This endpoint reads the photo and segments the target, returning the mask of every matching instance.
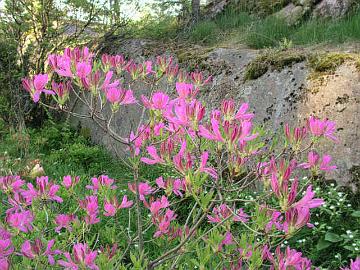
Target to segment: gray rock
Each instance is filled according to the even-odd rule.
[[[297,6],[292,3],[288,4],[288,5],[278,12],[274,14],[277,17],[284,20],[290,25],[295,25],[299,23],[305,14],[306,10],[303,6]]]
[[[316,5],[312,13],[312,17],[317,18],[322,18],[326,17],[331,18],[335,18],[342,17],[348,13],[355,2],[356,1],[350,0],[323,0],[318,4]]]

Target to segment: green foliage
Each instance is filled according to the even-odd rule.
[[[142,18],[142,20],[130,23],[129,28],[133,36],[143,38],[150,38],[160,40],[164,39],[167,40],[176,37],[177,33],[179,29],[179,25],[176,17],[172,16],[165,15],[161,17],[156,17],[148,15]]]
[[[41,129],[31,129],[21,132],[8,131],[0,145],[0,175],[6,174],[10,171],[14,173],[27,174],[27,170],[31,169],[33,160],[39,160],[47,175],[60,180],[64,175],[73,174],[77,174],[84,177],[90,177],[103,174],[108,174],[112,177],[126,180],[132,176],[125,171],[125,165],[113,158],[106,150],[99,146],[92,145],[88,138],[85,138],[73,130],[66,124],[56,124],[48,122]]]

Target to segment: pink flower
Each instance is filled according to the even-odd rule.
[[[94,193],[98,192],[100,188],[103,188],[116,189],[116,186],[112,184],[114,184],[115,180],[110,178],[106,175],[102,175],[97,178],[95,177],[91,179],[93,185],[87,185],[86,188],[94,191]]]
[[[56,255],[62,253],[58,250],[52,250],[55,240],[53,239],[48,241],[46,245],[46,249],[42,241],[38,238],[36,238],[34,243],[32,243],[28,240],[27,240],[22,244],[21,249],[21,254],[26,257],[30,259],[34,259],[37,257],[47,256],[48,257],[48,261],[50,265],[54,265],[55,263],[54,255]]]
[[[296,127],[292,132],[288,124],[286,123],[284,127],[284,132],[288,143],[290,143],[294,145],[297,145],[303,141],[303,140],[307,135],[308,130],[304,127],[302,128]]]
[[[107,89],[110,89],[114,88],[116,89],[119,85],[119,80],[116,80],[111,83],[111,79],[113,74],[113,71],[108,71],[105,76],[104,82],[103,83],[101,87],[106,93]]]
[[[144,106],[149,109],[162,110],[166,109],[168,105],[170,99],[169,96],[162,92],[157,92],[155,93],[154,93],[151,99],[152,100],[148,100],[146,96],[141,96]]]
[[[110,200],[105,200],[104,203],[105,216],[115,216],[116,213],[118,209],[127,208],[131,207],[133,205],[133,201],[128,201],[127,196],[125,195],[122,200],[122,202],[123,203],[119,204],[117,199],[118,198],[114,197]]]
[[[219,142],[224,142],[224,140],[221,133],[220,134],[219,124],[218,120],[213,117],[212,119],[211,117],[211,129],[213,130],[210,130],[201,125],[199,127],[199,135],[205,138],[205,139],[218,141]]]
[[[69,81],[65,82],[67,83],[60,82],[58,85],[56,82],[52,82],[52,89],[55,93],[57,97],[55,97],[55,99],[60,105],[64,105],[67,100],[69,97],[70,90],[71,86],[71,82]]]
[[[236,112],[235,118],[236,120],[249,121],[254,117],[254,114],[252,113],[247,113],[247,111],[249,108],[249,104],[247,103],[243,103],[240,107],[237,113]]]
[[[59,259],[58,264],[66,269],[71,270],[77,270],[84,266],[92,270],[98,270],[99,268],[95,263],[95,262],[97,255],[97,251],[91,251],[87,244],[78,243],[73,246],[73,260],[69,252],[66,252],[62,254],[65,256],[66,260],[60,260]]]
[[[158,230],[155,232],[154,237],[159,237],[165,234],[168,234],[170,229],[170,222],[176,219],[176,215],[173,210],[167,209],[166,213],[162,216],[158,215],[154,221],[154,223],[156,223]]]
[[[235,222],[244,222],[244,223],[248,221],[248,215],[244,213],[243,209],[233,210],[231,210],[229,206],[225,204],[222,204],[217,207],[213,207],[212,215],[207,216],[210,223],[219,223],[226,219],[229,219]]]
[[[286,270],[289,269],[310,270],[311,268],[311,262],[308,258],[302,257],[302,253],[290,248],[291,247],[287,247],[285,253],[281,253],[280,246],[278,246],[273,257],[269,250],[265,251],[266,256],[270,261],[273,265],[270,269]]]
[[[126,90],[113,87],[111,88],[109,88],[106,92],[106,97],[109,102],[113,104],[124,105],[128,104],[132,104],[136,102],[136,99],[134,98],[132,90]]]
[[[13,192],[15,193],[20,191],[22,186],[25,184],[25,181],[20,178],[20,176],[13,176],[12,175],[8,176],[0,177],[0,190],[4,191],[5,193],[9,192]]]
[[[25,233],[26,233],[33,230],[33,228],[31,224],[33,221],[34,217],[31,211],[27,210],[25,211],[10,213],[8,214],[6,218],[7,223],[12,227],[16,228],[21,231]]]
[[[76,217],[74,214],[69,215],[65,214],[60,214],[55,217],[55,222],[57,226],[55,229],[55,232],[60,233],[61,229],[64,228],[67,230],[72,231],[72,227],[71,227],[70,223],[74,222],[77,218]]]
[[[8,257],[10,255],[14,252],[14,246],[13,246],[10,238],[8,239],[0,239],[0,258]]]
[[[194,89],[194,85],[192,84],[181,82],[177,82],[176,85],[176,90],[180,99],[191,99],[195,97],[198,92],[198,88]]]
[[[68,57],[64,55],[62,55],[64,56],[51,54],[51,55],[48,56],[48,61],[49,65],[52,69],[54,71],[60,76],[72,78],[73,76],[71,69],[71,59]]]
[[[315,192],[312,191],[312,187],[310,184],[307,188],[307,189],[303,198],[292,206],[295,207],[308,208],[310,209],[319,207],[324,204],[324,200],[322,199],[313,199],[314,195],[315,197]]]
[[[63,179],[63,183],[62,181],[63,186],[67,189],[73,188],[80,180],[80,178],[81,177],[77,176],[73,178],[69,175],[68,176],[64,176]]]
[[[91,65],[88,63],[84,62],[80,62],[76,64],[76,74],[80,79],[84,79],[85,78],[91,73],[92,69]]]
[[[202,172],[206,173],[215,179],[219,178],[218,177],[216,170],[214,168],[206,167],[205,168],[208,158],[208,151],[207,153],[206,151],[202,153],[201,158],[201,162],[200,166],[199,171]]]
[[[310,219],[310,213],[309,208],[307,208],[296,207],[288,210],[285,214],[285,220],[283,224],[283,228],[286,233],[290,235],[294,233],[296,231],[300,229],[304,226],[307,225],[308,227],[312,227],[313,226],[309,223]]]
[[[203,86],[211,82],[212,78],[212,76],[210,76],[207,78],[205,80],[202,72],[199,72],[195,71],[197,72],[192,72],[190,76],[191,79],[196,86]]]
[[[87,215],[85,218],[86,225],[87,224],[95,224],[99,222],[100,222],[100,220],[97,216],[99,212],[98,207],[98,200],[97,196],[87,196],[85,199],[80,201],[80,207],[86,211]]]
[[[233,240],[233,236],[232,236],[231,232],[227,231],[224,237],[224,238],[219,245],[218,250],[221,251],[222,251],[224,245],[225,246],[231,245],[235,244]]]
[[[45,94],[49,94],[51,95],[55,94],[54,92],[50,90],[46,90],[45,87],[48,82],[48,75],[46,74],[40,74],[36,75],[32,78],[28,78],[22,79],[22,84],[25,90],[29,92],[34,102],[36,103],[39,101],[41,93],[44,92]]]
[[[37,188],[39,189],[35,189],[33,185],[30,183],[27,184],[28,190],[23,190],[22,194],[30,204],[33,200],[38,198],[42,200],[52,200],[61,203],[63,202],[62,198],[56,195],[56,194],[60,187],[61,186],[51,183],[50,184],[47,176],[41,176],[43,177],[38,177],[36,180]]]
[[[8,258],[14,251],[14,247],[12,244],[11,239],[11,235],[7,232],[4,229],[5,234],[1,235],[0,236],[0,269],[2,270],[6,270],[10,269],[10,266]]]
[[[355,261],[351,260],[350,265],[350,269],[349,267],[343,268],[340,269],[343,270],[360,270],[360,257],[357,257]]]
[[[139,197],[141,201],[145,201],[145,196],[151,194],[152,194],[153,190],[151,186],[147,183],[145,182],[141,182],[140,184],[139,182],[138,189]],[[130,184],[129,182],[128,186],[130,191],[132,191],[135,195],[136,193],[136,188],[135,184]]]
[[[156,201],[150,203],[150,207],[149,208],[152,215],[157,215],[161,209],[165,209],[166,208],[170,205],[168,200],[166,196],[162,196],[160,200],[156,200]]]
[[[10,269],[10,265],[8,259],[9,258],[4,257],[6,258],[1,258],[0,256],[0,269],[3,270],[8,270]]]
[[[308,161],[309,162],[300,164],[299,166],[306,169],[312,169],[316,171],[318,170],[327,171],[335,170],[338,167],[334,166],[329,166],[329,162],[330,163],[332,158],[328,155],[324,155],[322,159],[323,160],[320,160],[320,156],[315,152],[311,151],[308,155]]]
[[[319,137],[323,136],[328,138],[336,142],[339,140],[332,134],[336,131],[336,126],[335,122],[330,121],[326,119],[322,120],[315,118],[312,115],[308,121],[308,125],[311,132],[314,136]]]
[[[157,151],[156,147],[152,146],[148,146],[147,149],[148,154],[153,158],[151,159],[144,157],[141,158],[141,161],[147,164],[152,165],[159,163],[165,163],[165,160],[160,157],[157,153]]]

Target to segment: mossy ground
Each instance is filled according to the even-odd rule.
[[[275,70],[279,71],[296,63],[307,61],[308,66],[311,70],[310,79],[313,80],[322,78],[326,75],[331,74],[340,66],[346,62],[353,63],[360,72],[360,54],[339,52],[321,53],[311,52],[307,50],[292,49],[288,50],[274,50],[268,49],[262,53],[251,62],[250,62],[246,68],[244,77],[245,81],[254,80],[260,77],[270,70]]]
[[[301,62],[305,60],[306,56],[303,51],[295,49],[287,50],[274,50],[268,49],[270,50],[266,50],[253,60],[246,68],[244,77],[245,81],[249,80],[253,80],[258,78],[265,74],[269,70],[275,70],[280,71],[284,68],[288,66],[292,66],[293,64]]]

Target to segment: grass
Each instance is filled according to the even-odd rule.
[[[245,12],[233,10],[227,10],[215,19],[203,21],[193,27],[187,36],[192,42],[213,45],[222,41],[236,35],[237,39],[252,48],[259,49],[279,46],[283,40],[288,40],[292,41],[294,45],[310,45],[322,43],[342,43],[350,41],[360,41],[360,9],[342,19],[334,20],[313,20],[305,21],[296,26],[290,26],[284,21],[273,16],[269,16],[265,18],[260,18],[250,15]]]

